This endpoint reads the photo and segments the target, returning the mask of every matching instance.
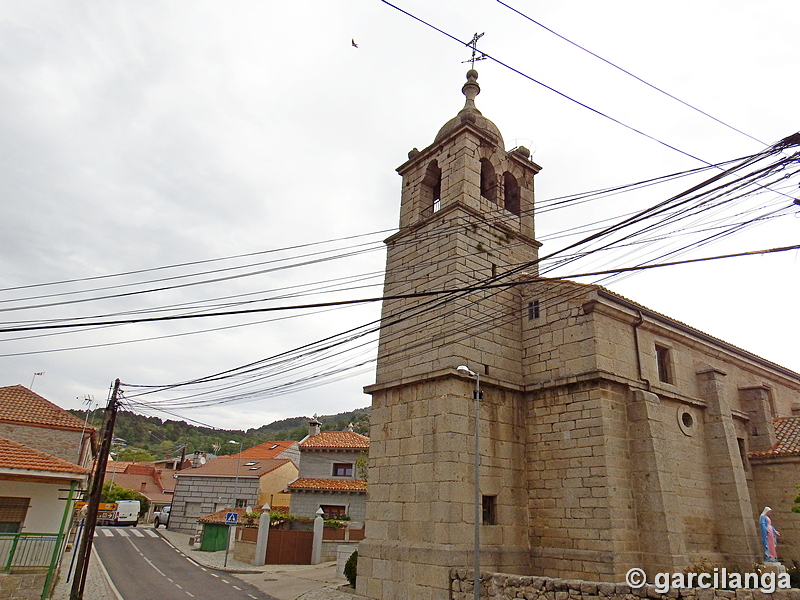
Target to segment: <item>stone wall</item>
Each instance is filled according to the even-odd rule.
[[[13,424],[0,423],[0,437],[12,440],[74,464],[79,464],[80,459],[82,431],[56,429],[41,427],[32,427]]]
[[[365,521],[366,493],[344,492],[332,492],[298,491],[291,494],[290,513],[300,516],[312,518],[316,517],[316,511],[323,505],[341,505],[346,507],[347,514],[353,522],[361,522]]]
[[[793,500],[800,492],[795,486],[800,483],[800,455],[779,458],[751,460],[753,476],[754,491],[756,499],[753,519],[755,523],[765,505],[773,509],[771,519],[777,530],[781,532],[777,547],[779,559],[789,566],[794,560],[800,568],[800,514],[792,512]]]
[[[197,531],[199,518],[225,508],[234,507],[234,489],[236,498],[247,499],[249,505],[253,507],[257,506],[259,494],[259,479],[255,477],[239,477],[237,485],[235,477],[180,475],[177,480],[168,529],[189,534],[193,534]]]
[[[589,581],[487,573],[483,572],[481,576],[481,598],[488,600],[506,600],[514,598],[523,598],[527,600],[638,600],[642,599],[655,600],[674,600],[679,597],[689,600],[800,600],[800,589],[776,589],[771,594],[759,590],[742,589],[736,590],[706,588],[686,588],[670,590],[666,593],[659,593],[655,585],[647,584],[640,588],[632,588],[627,584],[594,582]],[[474,596],[473,571],[468,569],[451,569],[451,593],[450,600],[472,600]]]
[[[42,594],[47,573],[0,573],[0,600],[39,600]]]

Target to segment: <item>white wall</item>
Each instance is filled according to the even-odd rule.
[[[59,499],[67,497],[69,491],[59,491],[63,489],[68,490],[70,486],[66,483],[43,483],[19,482],[0,480],[0,496],[9,497],[21,497],[30,498],[30,503],[23,526],[21,531],[27,533],[58,533],[67,501]]]

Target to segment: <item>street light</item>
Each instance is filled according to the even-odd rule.
[[[239,471],[243,442],[239,442],[235,440],[230,440],[229,444],[239,444],[239,452],[237,455],[237,463],[233,501],[232,511],[236,512],[237,505]],[[229,531],[228,542],[226,545],[226,549],[224,561],[224,566],[227,567],[228,556],[231,543],[232,533]]]
[[[475,378],[476,382],[473,394],[475,403],[474,465],[474,563],[473,567],[474,571],[474,600],[480,600],[480,491],[479,481],[480,469],[479,438],[480,416],[480,402],[482,395],[480,384],[480,377],[478,373],[473,371],[464,365],[459,365],[456,370]]]

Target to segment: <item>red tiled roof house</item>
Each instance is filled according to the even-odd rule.
[[[321,507],[327,519],[347,514],[353,522],[363,522],[365,517],[366,499],[366,486],[365,475],[360,468],[369,450],[369,438],[352,431],[338,432],[320,432],[321,425],[315,418],[309,422],[309,435],[300,442],[300,467],[298,479],[289,484],[287,488],[291,495],[290,512],[299,516],[314,518]]]
[[[96,448],[97,439],[95,429],[82,420],[21,385],[0,387],[0,437],[7,438],[83,467],[89,467]]]

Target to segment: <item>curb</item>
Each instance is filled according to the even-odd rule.
[[[219,567],[203,563],[188,555],[182,550],[176,546],[165,536],[161,532],[154,528],[153,530],[158,534],[160,538],[166,542],[170,546],[189,560],[202,568],[210,569],[216,571],[233,574],[258,574],[264,572],[259,570],[234,569],[230,569],[223,567]]]

